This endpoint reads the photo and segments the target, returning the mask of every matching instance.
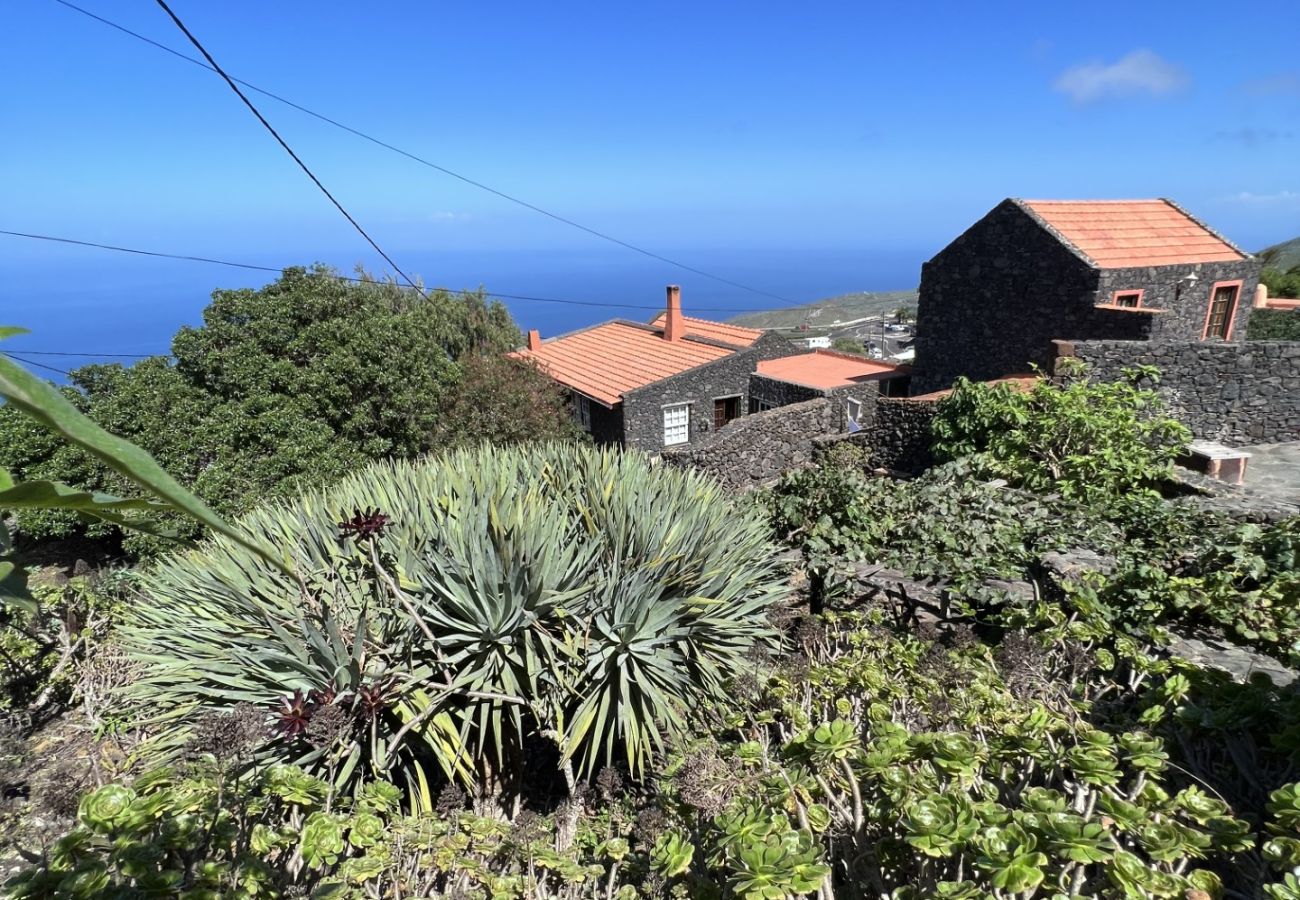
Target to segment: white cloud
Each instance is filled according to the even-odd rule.
[[[1242,89],[1248,93],[1257,96],[1294,95],[1300,95],[1300,72],[1289,72],[1274,76],[1251,80],[1243,83]]]
[[[1300,205],[1300,192],[1283,190],[1269,194],[1258,194],[1250,192],[1240,192],[1227,199],[1240,204],[1256,206],[1293,206]]]
[[[1230,130],[1220,130],[1215,137],[1220,140],[1240,143],[1248,147],[1295,139],[1295,133],[1291,131],[1282,131],[1266,128],[1243,127],[1238,129]]]
[[[1078,103],[1088,103],[1107,98],[1146,94],[1154,96],[1169,94],[1184,87],[1189,80],[1183,69],[1165,60],[1150,50],[1137,49],[1113,63],[1092,62],[1072,67],[1061,74],[1054,83],[1054,88],[1068,95]]]

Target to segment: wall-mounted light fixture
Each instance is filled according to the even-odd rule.
[[[1174,282],[1175,289],[1174,302],[1177,303],[1183,286],[1185,282],[1189,288],[1194,288],[1200,277],[1193,271]]]

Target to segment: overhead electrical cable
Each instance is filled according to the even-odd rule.
[[[18,352],[26,356],[92,357],[105,358],[120,358],[141,359],[161,356],[165,357],[171,355],[164,353],[142,354],[63,351],[49,351],[24,349]]]
[[[300,168],[354,228],[387,263],[399,275],[418,293],[427,300],[427,295],[392,259],[333,195],[287,143],[212,56],[171,9],[164,0],[156,0],[158,6],[164,10],[176,25],[208,62],[209,66],[219,75]]]
[[[1,354],[24,364],[52,371],[67,376],[71,376],[72,372],[58,368],[33,360],[26,359],[22,356],[15,352],[7,351],[0,351]]]
[[[242,79],[231,77],[214,65],[210,65],[83,8],[67,0],[54,0],[61,5],[178,58],[215,72],[233,84],[238,84],[346,132],[483,191],[564,224],[652,259],[718,282],[789,305],[797,305],[795,301],[672,259],[573,220],[438,164],[286,98]],[[202,51],[202,47],[190,36],[191,41]],[[179,26],[179,20],[168,10]]]
[[[122,246],[65,237],[11,230],[0,229],[0,235],[79,246],[151,257],[205,263],[280,274],[283,268],[226,260],[211,257],[170,253]],[[663,311],[663,306],[611,303],[502,293],[483,290],[481,294],[492,298],[593,307],[653,310]],[[744,313],[749,312],[772,312],[772,308],[696,307],[691,308],[696,311]],[[333,277],[352,282],[378,284],[374,279],[334,274]],[[457,289],[441,287],[434,289],[455,293],[464,292]]]

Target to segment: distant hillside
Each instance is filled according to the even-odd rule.
[[[755,313],[747,313],[729,319],[731,323],[748,327],[786,329],[800,327],[806,320],[812,328],[827,329],[838,323],[865,317],[891,314],[900,307],[907,307],[915,312],[917,300],[917,290],[888,292],[856,292],[823,299],[799,306]]]
[[[1288,241],[1271,246],[1261,251],[1257,254],[1264,262],[1266,267],[1280,270],[1284,272],[1296,266],[1300,266],[1300,236]]]

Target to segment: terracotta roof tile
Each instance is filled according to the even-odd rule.
[[[520,350],[511,355],[519,358],[535,360],[553,379],[609,407],[617,404],[625,393],[703,364],[729,355],[736,350],[691,340],[665,341],[660,331],[617,320],[543,342],[538,350]]]
[[[760,330],[683,316],[687,335],[718,341],[740,347],[749,347],[764,333]],[[666,313],[661,313],[650,323],[652,327],[663,328]]]
[[[1121,268],[1224,261],[1243,259],[1245,255],[1166,199],[1115,201],[1020,201],[1100,268]]]
[[[890,364],[852,355],[823,350],[759,362],[757,368],[759,375],[819,389],[834,389],[868,381],[878,380],[889,375],[898,374],[898,367]]]

